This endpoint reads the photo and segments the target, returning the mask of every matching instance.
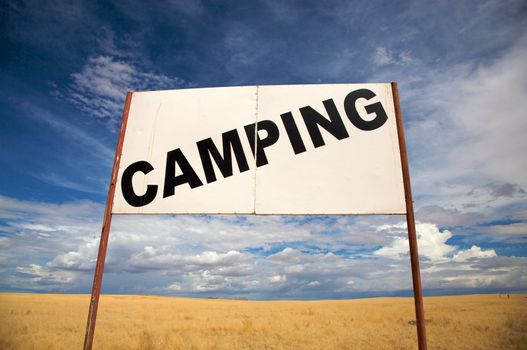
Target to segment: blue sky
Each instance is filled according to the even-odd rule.
[[[377,82],[399,82],[411,170],[425,295],[478,292],[515,292],[527,290],[527,98],[527,4],[523,1],[411,1],[389,2],[367,1],[160,1],[147,5],[138,1],[14,1],[2,3],[0,73],[0,291],[89,292],[124,96],[128,91],[238,85]],[[195,296],[240,296],[262,299],[346,298],[381,295],[410,295],[411,283],[404,217],[383,216],[319,217],[126,216],[113,219],[103,292],[161,294]]]

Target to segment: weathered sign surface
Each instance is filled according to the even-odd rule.
[[[391,84],[336,84],[332,85],[306,85],[258,86],[191,89],[133,93],[129,111],[112,214],[308,214],[406,214],[406,208],[394,105]]]

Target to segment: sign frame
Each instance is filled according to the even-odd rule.
[[[397,82],[392,82],[391,87],[396,121],[397,133],[400,155],[403,184],[406,210],[406,214],[392,214],[396,215],[406,215],[412,276],[418,345],[419,350],[427,350],[427,346],[422,288],[421,281],[417,240],[408,160],[404,132]],[[99,247],[92,288],[84,342],[84,350],[92,350],[99,301],[111,223],[113,215],[112,211],[119,172],[120,163],[133,92],[128,92],[126,98],[121,121],[121,125],[114,160],[104,216]]]

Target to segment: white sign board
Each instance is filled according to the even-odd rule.
[[[112,214],[321,214],[406,214],[406,209],[395,113],[392,92],[390,84],[338,84],[334,85],[301,85],[210,88],[144,92],[133,93],[129,110]]]

